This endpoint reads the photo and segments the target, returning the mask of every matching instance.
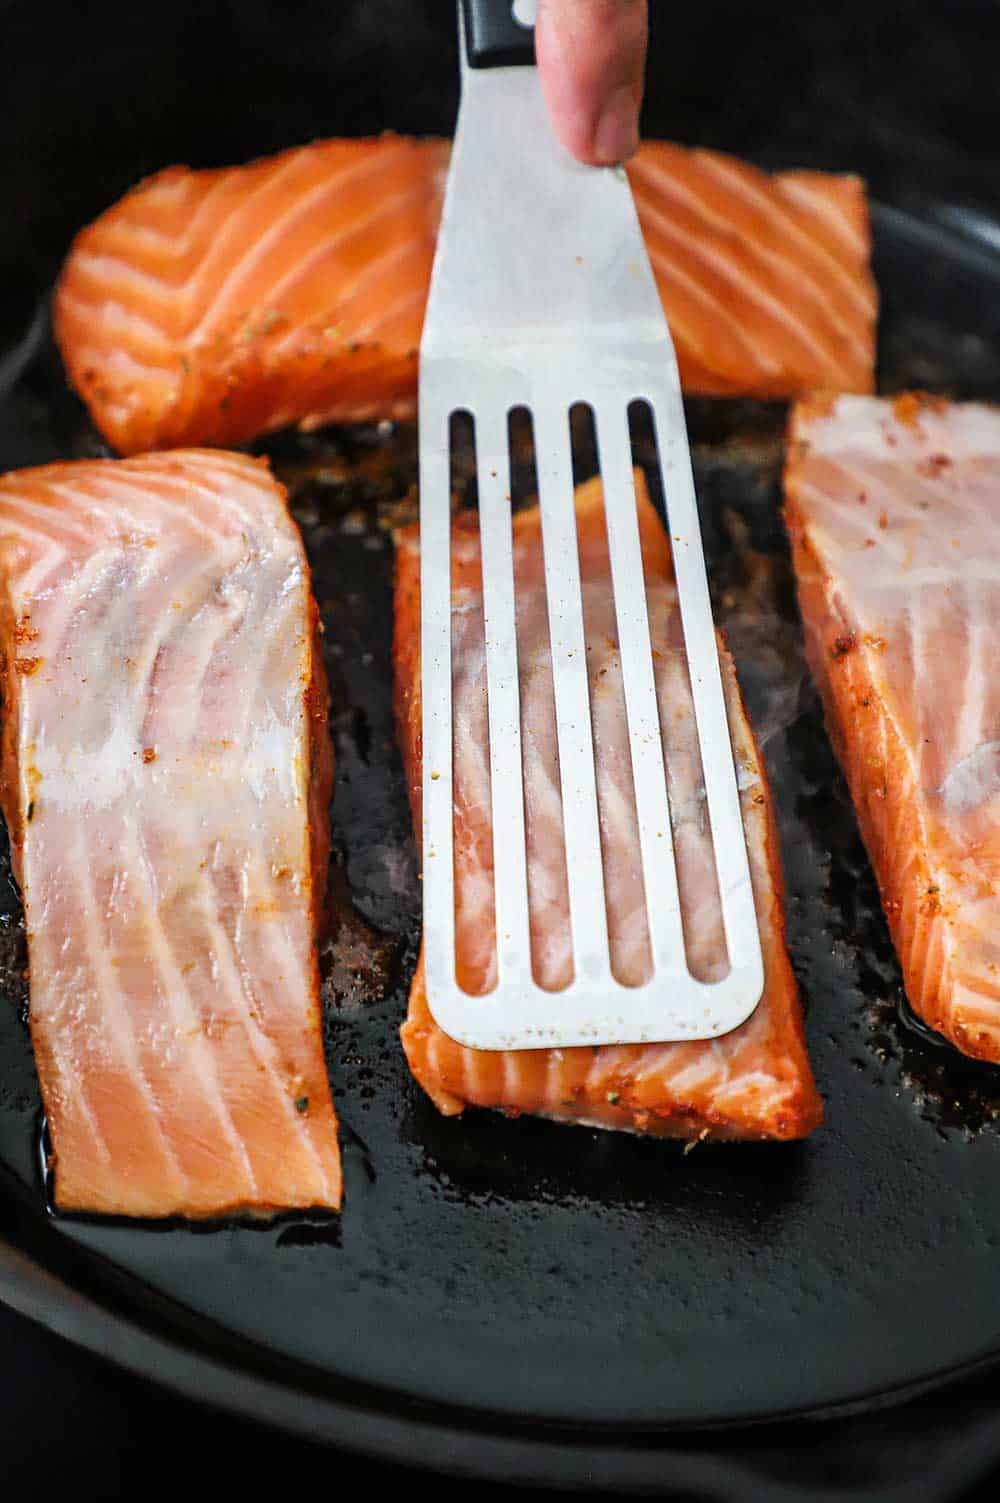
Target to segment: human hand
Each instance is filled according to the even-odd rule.
[[[647,40],[648,0],[538,0],[535,45],[542,86],[556,133],[568,149],[584,163],[608,166],[626,160],[639,147],[638,116],[643,90]]]

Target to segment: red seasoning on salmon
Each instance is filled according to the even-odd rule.
[[[689,1138],[799,1138],[811,1132],[822,1116],[806,1053],[799,1001],[785,946],[778,846],[766,777],[743,709],[730,655],[720,648],[765,959],[766,983],[762,1001],[748,1022],[722,1038],[702,1042],[498,1052],[463,1048],[438,1029],[427,1006],[421,962],[414,979],[402,1037],[411,1071],[442,1112],[449,1115],[474,1105],[635,1132]],[[601,492],[596,480],[578,491],[577,510],[613,970],[627,984],[647,979],[650,959]],[[496,977],[487,717],[479,544],[474,518],[455,522],[452,552],[456,833],[456,947],[460,982],[472,992],[487,990]],[[515,515],[514,534],[533,963],[539,984],[554,991],[571,977],[562,805],[559,788],[539,514],[530,509]],[[727,962],[667,538],[640,486],[640,525],[689,964],[705,980],[723,974]],[[395,642],[397,717],[416,826],[420,827],[421,734],[418,534],[414,528],[400,534],[397,564]],[[435,880],[430,856],[424,862],[424,881]]]
[[[171,167],[138,186],[78,236],[55,293],[55,331],[69,375],[104,436],[123,454],[187,443],[235,444],[279,428],[413,416],[417,386],[417,356],[449,154],[447,141],[387,137],[320,142],[240,167],[200,171]],[[869,268],[869,224],[864,186],[857,178],[810,172],[766,174],[718,153],[647,142],[627,169],[688,392],[784,398],[815,390],[872,390],[876,295]]]
[[[341,1181],[336,1124],[322,1049],[314,930],[329,858],[327,807],[332,775],[325,686],[305,556],[281,489],[260,462],[216,450],[131,459],[55,464],[0,477],[0,562],[4,705],[2,799],[28,930],[31,1034],[52,1146],[56,1203],[65,1210],[143,1217],[204,1217],[340,1205]]]
[[[910,395],[891,401],[853,397],[807,403],[794,410],[786,478],[786,508],[809,658],[823,697],[831,739],[844,769],[902,967],[907,996],[917,1013],[967,1055],[1000,1062],[1000,691],[995,646],[1000,613],[1000,410]]]

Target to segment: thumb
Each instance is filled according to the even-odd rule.
[[[535,41],[542,86],[556,133],[570,151],[582,161],[595,165],[609,165],[629,158],[638,147],[638,114],[643,91],[648,19],[647,0],[539,0]]]

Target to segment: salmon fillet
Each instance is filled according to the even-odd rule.
[[[995,669],[994,635],[1000,614],[1000,411],[909,395],[891,402],[857,397],[806,403],[794,411],[786,476],[786,508],[808,654],[823,699],[830,736],[847,779],[903,972],[907,997],[917,1013],[967,1055],[1000,1062],[1000,684]]]
[[[53,327],[69,374],[104,437],[122,454],[195,442],[229,445],[281,427],[413,416],[417,384],[417,356],[447,169],[449,143],[385,136],[377,139],[324,141],[235,168],[203,171],[171,167],[138,186],[78,236],[55,291]]]
[[[340,1205],[341,1181],[336,1124],[322,1049],[315,930],[327,872],[332,761],[317,622],[302,545],[279,487],[260,461],[216,451],[183,451],[160,457],[55,464],[0,477],[0,626],[4,706],[1,799],[27,916],[32,1041],[52,1146],[56,1203],[64,1210],[141,1217],[202,1217]]]
[[[798,1138],[820,1122],[821,1108],[807,1058],[798,996],[785,946],[778,844],[765,774],[743,709],[731,659],[720,645],[765,962],[765,993],[751,1019],[723,1038],[702,1042],[517,1051],[479,1051],[456,1044],[436,1026],[426,1002],[422,959],[413,980],[402,1040],[413,1075],[445,1115],[473,1105],[546,1116],[562,1121],[686,1138]],[[613,971],[627,985],[647,979],[651,964],[644,902],[600,483],[594,480],[577,491],[577,511]],[[536,979],[549,990],[563,986],[572,976],[561,799],[559,786],[539,515],[537,509],[519,512],[514,521],[519,658],[524,740],[531,939]],[[460,982],[472,992],[487,990],[496,979],[487,719],[479,546],[475,518],[456,520],[452,552],[456,835],[456,958]],[[640,523],[689,965],[706,980],[725,973],[725,949],[668,544],[640,482]],[[418,534],[413,528],[399,534],[397,562],[395,641],[397,715],[416,828],[420,829],[421,734]],[[430,862],[425,861],[424,881],[434,880]]]
[[[787,398],[816,390],[869,392],[873,389],[877,293],[870,269],[870,228],[865,184],[856,176],[796,170],[769,175],[725,154],[648,141],[627,166],[638,215],[675,346],[684,390],[692,394]]]
[[[413,416],[417,386],[417,356],[449,153],[447,141],[387,137],[320,142],[237,168],[198,171],[173,166],[138,186],[78,236],[55,291],[54,327],[68,372],[104,436],[122,454],[191,443],[236,444],[281,427]],[[782,398],[816,389],[872,390],[876,296],[869,269],[869,226],[864,186],[854,177],[790,171],[772,177],[718,153],[648,142],[628,166],[640,217],[688,392]]]

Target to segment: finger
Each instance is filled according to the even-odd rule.
[[[586,163],[608,165],[628,159],[639,146],[638,117],[643,89],[648,25],[647,0],[539,0],[535,41],[542,86],[556,133],[573,154]]]

